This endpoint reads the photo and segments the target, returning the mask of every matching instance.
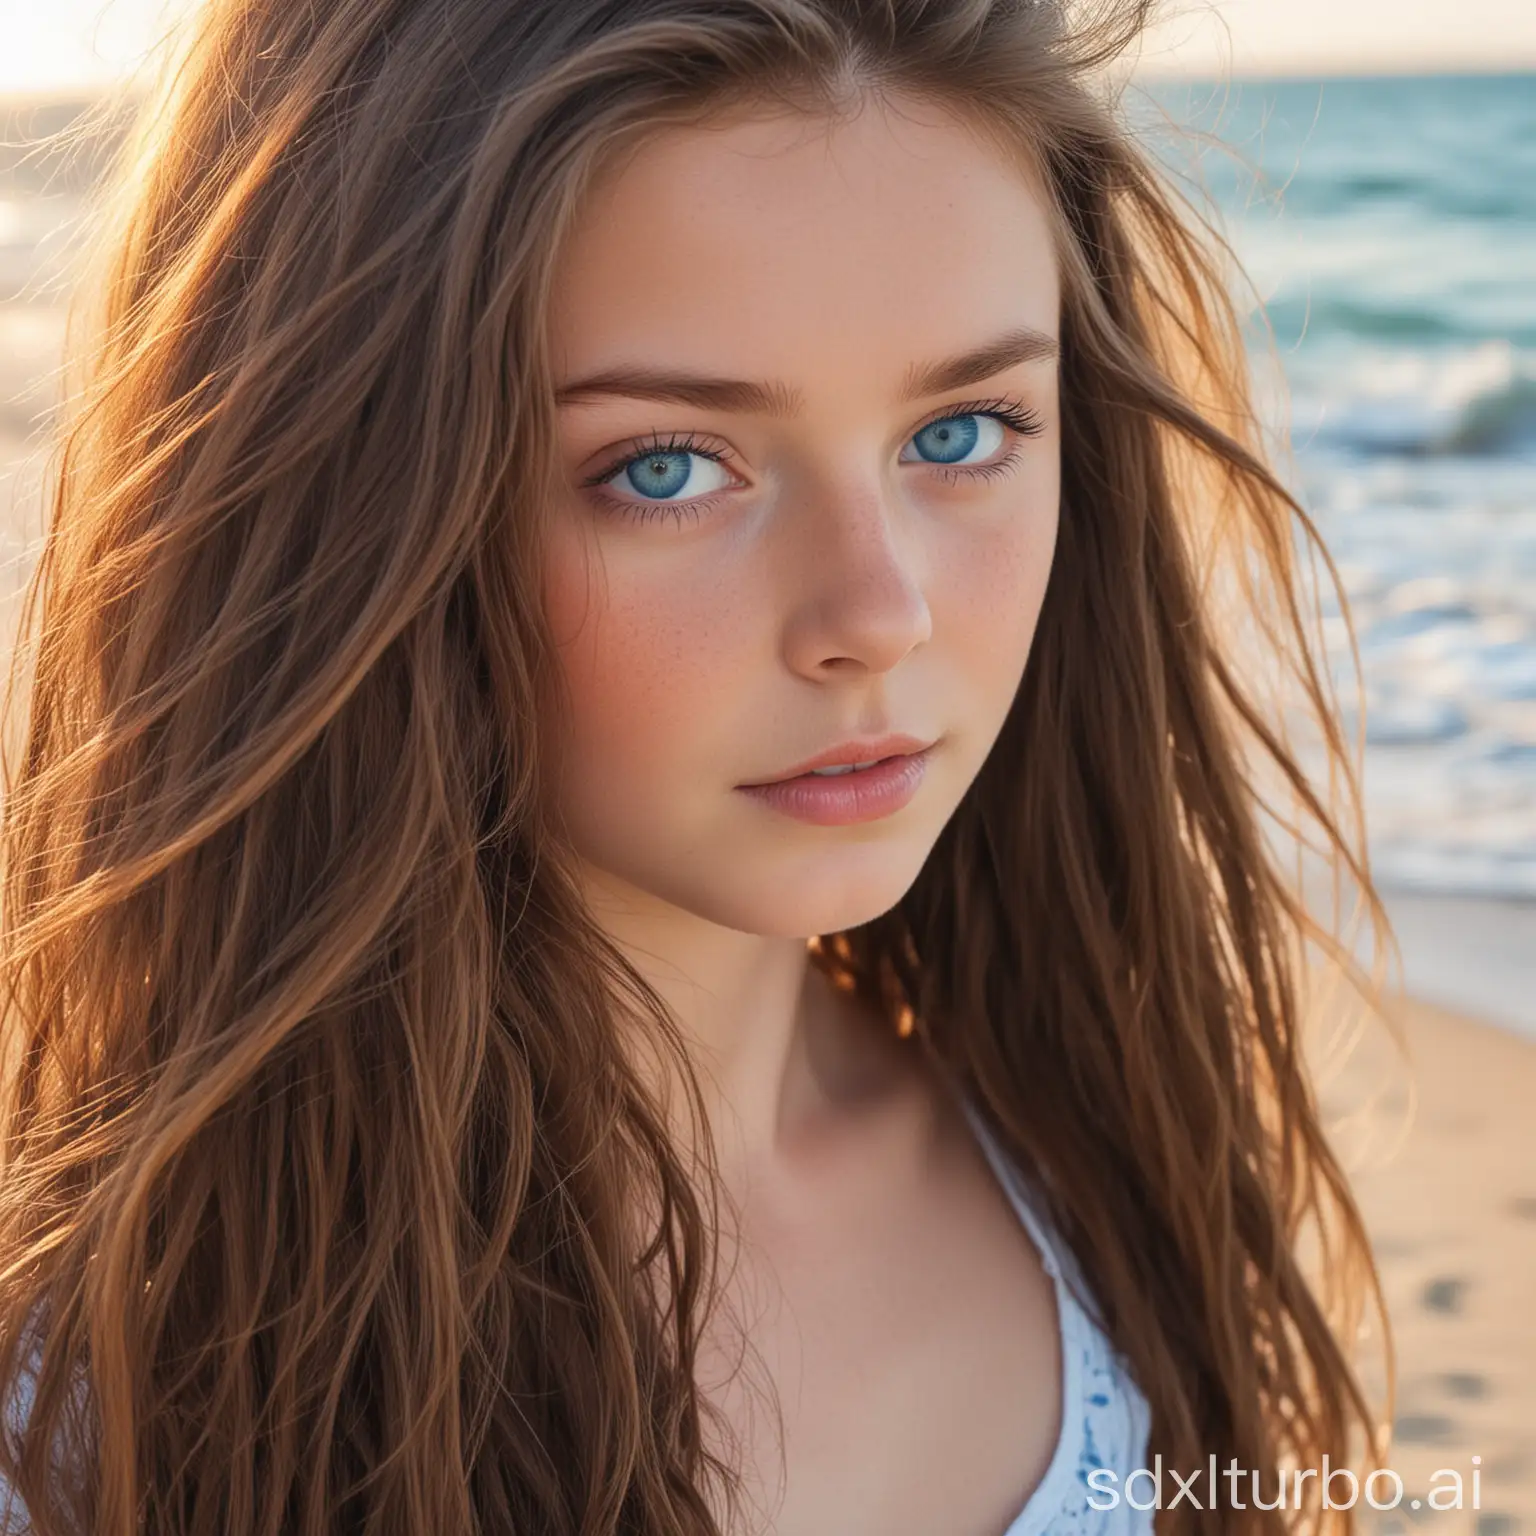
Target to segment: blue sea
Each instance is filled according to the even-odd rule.
[[[1385,887],[1536,898],[1536,75],[1161,85],[1148,89],[1152,103],[1236,152],[1176,150],[1181,171],[1196,170],[1267,311],[1288,389],[1295,467],[1287,475],[1320,528],[1342,574],[1359,641],[1366,700],[1365,781],[1373,861]],[[1355,686],[1343,624],[1334,608],[1327,636],[1347,701]]]

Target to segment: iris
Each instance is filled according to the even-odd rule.
[[[963,458],[975,447],[979,435],[978,418],[975,414],[942,418],[929,424],[917,432],[912,440],[924,457],[943,463],[951,463]]]
[[[643,495],[667,498],[675,497],[689,480],[692,461],[695,455],[687,451],[650,453],[630,462],[626,469],[626,477],[633,489]]]

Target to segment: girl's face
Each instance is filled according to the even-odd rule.
[[[1060,483],[1056,348],[1060,291],[1045,202],[1022,171],[936,107],[871,104],[849,123],[764,115],[658,134],[598,183],[563,254],[549,318],[565,492],[553,513],[545,593],[575,712],[561,787],[563,811],[594,895],[637,912],[679,910],[744,933],[800,938],[858,925],[888,910],[903,896],[990,751],[1021,681],[1053,557]],[[807,824],[743,791],[842,743],[891,733],[935,743],[915,796],[891,814],[844,825]]]

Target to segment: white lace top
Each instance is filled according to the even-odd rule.
[[[1042,1480],[1002,1536],[1151,1536],[1153,1509],[1138,1510],[1126,1497],[1129,1473],[1146,1465],[1151,1413],[1126,1364],[1101,1329],[1098,1310],[1067,1247],[1056,1236],[1021,1174],[1007,1161],[972,1105],[961,1103],[994,1172],[1040,1252],[1043,1266],[1054,1282],[1060,1326],[1063,1368],[1061,1433]],[[1151,1503],[1151,1478],[1141,1478],[1129,1488],[1130,1499]]]

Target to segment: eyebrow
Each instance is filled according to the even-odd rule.
[[[560,387],[556,393],[557,404],[577,403],[601,396],[618,396],[680,404],[717,411],[788,417],[798,414],[803,402],[800,393],[780,381],[747,381],[639,367],[616,367]],[[910,367],[905,378],[900,399],[905,403],[979,383],[1021,363],[1058,360],[1060,351],[1057,340],[1031,327],[1017,327],[978,347],[953,357]]]

